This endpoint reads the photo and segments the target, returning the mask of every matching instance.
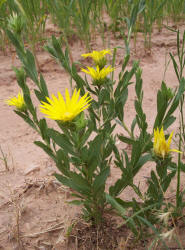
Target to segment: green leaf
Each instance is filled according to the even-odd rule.
[[[42,74],[40,72],[40,87],[42,91],[44,96],[47,97],[49,97],[49,95],[46,83],[44,79]]]
[[[140,141],[135,141],[132,147],[131,164],[134,166],[138,161],[142,153],[142,146]]]
[[[23,92],[24,100],[28,109],[35,119],[36,119],[36,111],[33,105],[30,95],[30,93],[25,93],[24,91],[24,94]]]
[[[26,64],[24,64],[25,69],[30,78],[39,86],[38,75],[36,68],[35,59],[32,53],[28,50],[26,52],[26,57],[27,61]]]
[[[86,85],[85,81],[83,79],[77,72],[75,64],[74,63],[72,64],[71,75],[72,77],[75,81],[77,85],[77,89],[80,89],[80,94],[82,97],[85,93],[85,89],[84,88]]]
[[[84,202],[80,200],[72,200],[74,201],[69,201],[66,203],[73,205],[77,205],[78,206],[83,205]]]
[[[91,178],[98,165],[100,158],[100,152],[103,139],[101,134],[98,134],[93,140],[88,143],[89,144],[89,148],[87,148],[87,151],[82,152],[83,156],[83,161],[88,163],[87,164],[88,168],[87,167],[88,172],[88,176]]]
[[[181,99],[181,97],[185,90],[185,80],[183,77],[180,82],[180,85],[177,93],[171,105],[170,109],[169,109],[167,114],[166,117],[170,116],[176,109],[178,107],[180,99]]]
[[[48,129],[47,132],[48,136],[58,145],[62,148],[65,152],[70,153],[70,154],[75,156],[76,155],[74,151],[73,150],[73,145],[69,140],[65,134],[62,134],[57,131],[53,129]]]
[[[128,89],[125,89],[121,94],[120,92],[119,96],[116,101],[115,106],[115,110],[118,115],[119,120],[122,121],[123,121],[124,109],[124,107],[128,98]]]
[[[165,193],[168,188],[172,180],[176,173],[176,171],[174,171],[169,174],[167,176],[163,182],[162,185],[163,189],[163,193],[164,191]]]
[[[163,244],[165,247],[165,249],[169,249],[166,244],[165,242],[160,236],[159,232],[157,230],[149,221],[142,217],[138,215],[136,216],[145,224],[150,228],[152,229],[152,230],[156,235],[159,240],[162,240]]]
[[[37,130],[37,128],[33,121],[28,117],[30,116],[23,114],[25,113],[19,112],[21,111],[14,110],[14,112],[22,118],[23,118],[25,122],[29,124],[34,130]]]
[[[113,197],[106,193],[106,201],[111,204],[113,208],[115,208],[120,215],[121,216],[123,216],[123,218],[126,214],[127,210],[121,205],[116,201],[117,200],[113,198]]]
[[[80,188],[84,190],[88,193],[92,192],[91,191],[90,186],[87,180],[80,174],[78,174],[74,172],[70,172],[70,176],[73,183],[74,183],[78,186],[80,186]]]
[[[50,140],[47,134],[47,128],[48,130],[47,124],[45,119],[44,118],[40,120],[38,125],[39,125],[40,130],[42,138],[48,142],[49,145],[50,141]]]
[[[133,176],[134,176],[138,173],[142,166],[145,166],[143,165],[149,161],[153,161],[151,154],[146,154],[142,156],[141,156],[137,162],[137,164],[136,162],[133,170]]]
[[[135,143],[135,140],[132,139],[121,135],[118,135],[119,140],[127,144],[132,145]]]
[[[136,118],[134,118],[131,125],[131,134],[133,135],[134,134],[134,130],[137,123],[137,122]]]
[[[171,58],[173,63],[173,67],[174,69],[178,80],[180,81],[179,74],[179,69],[174,57],[170,52],[170,56]]]
[[[85,188],[82,186],[77,185],[73,180],[74,179],[67,178],[63,176],[58,174],[54,174],[54,175],[57,179],[60,182],[64,185],[69,187],[83,195],[87,196],[87,198],[90,194],[89,189],[88,190],[85,186]]]
[[[7,0],[1,0],[0,3],[0,9],[2,6]]]
[[[161,90],[163,89],[165,88],[162,86],[166,84],[163,81],[161,87],[161,88],[162,89],[158,91],[157,96],[157,114],[154,125],[154,128],[161,127],[161,124],[165,114],[167,107],[168,100],[167,99],[165,93]]]
[[[184,165],[181,161],[181,168],[180,166],[181,170],[181,171],[185,172],[185,163]]]
[[[37,98],[40,102],[45,101],[43,102],[47,102],[45,95],[41,92],[35,89],[34,90],[35,94]]]
[[[95,193],[97,193],[100,189],[102,193],[102,191],[101,188],[105,186],[105,184],[106,180],[109,175],[110,171],[110,168],[108,167],[106,168],[98,175],[96,177],[93,184],[93,188]]]
[[[129,201],[131,202],[127,201],[125,201],[119,198],[114,198],[116,202],[117,201],[123,208],[128,208],[133,207],[133,202]]]
[[[122,71],[123,73],[129,61],[130,57],[130,56],[131,55],[127,54],[124,59],[122,66]]]
[[[68,177],[69,177],[70,173],[70,169],[69,158],[64,151],[65,150],[60,149],[58,151],[57,149],[56,158],[56,165],[60,172],[64,175]]]
[[[139,100],[140,100],[142,96],[142,80],[141,76],[142,72],[140,68],[138,68],[138,69],[135,75],[136,75],[136,82],[135,89],[138,101]]]
[[[177,118],[173,116],[169,116],[165,118],[163,122],[163,126],[164,130],[165,130],[173,124],[173,123],[176,119]]]
[[[40,141],[34,141],[34,144],[38,146],[44,150],[56,163],[56,158],[53,152],[50,147],[49,147]]]
[[[154,171],[152,169],[151,174],[151,178],[153,182],[156,187],[160,188],[159,183],[159,181]]]
[[[25,54],[24,49],[20,44],[20,43],[16,37],[15,36],[10,30],[6,29],[6,33],[8,37],[11,41],[15,47],[20,60],[23,62],[25,61]]]
[[[115,196],[119,195],[128,185],[130,180],[129,181],[126,175],[122,175],[122,178],[117,180],[115,184],[109,188],[109,191],[110,195]]]

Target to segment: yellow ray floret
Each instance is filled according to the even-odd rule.
[[[21,111],[25,111],[26,109],[26,105],[24,100],[23,95],[20,91],[17,96],[18,97],[13,97],[6,100],[5,102],[10,106],[15,106],[17,110]]]
[[[101,62],[102,59],[104,59],[106,54],[111,54],[111,50],[103,50],[101,51],[93,51],[92,53],[82,54],[81,56],[85,57],[83,58],[91,57],[97,65],[100,61]]]
[[[110,72],[114,71],[114,68],[110,67],[112,66],[108,66],[106,69],[104,66],[104,68],[100,70],[99,65],[98,67],[97,65],[95,70],[93,67],[87,67],[88,70],[84,69],[80,69],[87,74],[89,74],[93,79],[94,80],[101,80],[105,79]]]
[[[157,130],[154,129],[154,144],[153,142],[154,153],[158,156],[163,158],[164,159],[171,151],[181,153],[181,152],[175,149],[170,149],[171,142],[173,134],[173,130],[169,137],[167,142],[165,139],[165,134],[164,136],[163,126],[159,132],[159,128],[155,129]]]
[[[56,97],[52,94],[52,98],[46,97],[48,103],[44,102],[43,101],[41,106],[40,104],[40,111],[45,114],[48,118],[55,120],[62,121],[64,122],[71,121],[80,113],[84,110],[88,108],[90,104],[91,98],[88,93],[87,93],[79,99],[80,94],[80,90],[76,91],[76,89],[75,89],[71,98],[69,94],[68,89],[66,89],[65,92],[65,101],[64,99],[60,92],[58,92],[58,98]]]

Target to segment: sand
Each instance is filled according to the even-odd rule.
[[[0,146],[7,161],[7,167],[0,154],[0,169],[0,249],[20,249],[21,245],[25,249],[67,249],[65,235],[67,229],[71,222],[79,212],[79,208],[72,206],[66,203],[71,199],[68,188],[59,185],[59,184],[52,175],[56,170],[55,165],[43,151],[32,143],[33,141],[39,140],[39,136],[19,117],[13,112],[12,108],[7,106],[3,101],[12,96],[16,95],[19,90],[12,67],[20,65],[18,58],[16,56],[13,47],[10,51],[8,48],[5,56],[1,51],[0,54]],[[175,88],[179,85],[171,61],[168,65],[169,57],[169,52],[176,54],[176,35],[169,30],[163,29],[159,33],[156,29],[153,33],[151,51],[144,49],[144,39],[142,34],[139,34],[136,46],[136,52],[131,42],[131,61],[139,59],[142,70],[144,97],[143,106],[147,116],[148,129],[151,133],[156,113],[156,94],[163,80],[169,87]],[[64,92],[65,88],[69,86],[69,76],[50,56],[46,51],[39,49],[37,54],[41,70],[48,85],[49,91],[54,94],[58,91]],[[129,127],[135,115],[133,103],[135,97],[134,86],[129,86],[129,98],[125,109],[126,123]],[[74,61],[86,62],[79,56],[86,51],[79,40],[70,44]],[[135,183],[140,183],[141,189],[146,190],[146,178],[150,173],[151,167],[146,165],[135,178]],[[124,56],[124,49],[118,49],[116,64],[115,77],[117,78],[121,68],[121,62]],[[110,48],[117,46],[125,47],[122,39],[115,39],[112,34],[106,34],[109,38]],[[115,182],[116,178],[120,177],[120,171],[113,166],[111,170],[111,175],[108,180],[108,185]],[[98,35],[92,43],[92,48],[98,50],[104,48]],[[179,125],[177,116],[176,122],[170,127],[169,131],[174,130],[177,134]],[[121,196],[127,200],[133,192],[130,189]],[[123,128],[117,127],[116,132],[127,135]],[[174,188],[171,187],[169,195],[174,196]],[[121,142],[118,142],[120,147],[129,148]],[[28,82],[32,91],[34,88],[34,83]],[[185,26],[181,25],[179,30],[184,30]]]

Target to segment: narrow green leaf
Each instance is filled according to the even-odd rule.
[[[119,140],[127,144],[132,145],[135,143],[135,140],[132,139],[121,135],[118,135]]]
[[[121,216],[125,216],[127,211],[124,207],[117,202],[116,199],[113,198],[113,197],[106,193],[106,198],[107,202],[111,204],[113,208],[115,208],[118,212],[120,215]]]
[[[142,217],[138,215],[137,217],[145,224],[150,228],[152,229],[152,230],[156,235],[159,240],[161,240],[166,250],[167,249],[168,250],[169,249],[165,242],[160,236],[159,232],[157,230],[149,221]]]
[[[71,201],[67,201],[68,204],[80,206],[81,204],[82,206],[84,202],[80,200],[75,200]]]
[[[47,102],[47,101],[44,94],[36,89],[34,89],[35,94],[37,98],[40,102],[45,101],[43,102]]]
[[[93,188],[95,193],[97,193],[104,185],[105,187],[105,183],[108,176],[110,172],[110,168],[106,167],[108,168],[106,168],[98,175],[96,177],[93,184]],[[102,193],[102,190],[101,191]]]
[[[44,96],[47,97],[49,97],[49,95],[46,83],[44,79],[42,74],[40,72],[40,86]]]
[[[49,147],[40,141],[34,141],[34,144],[38,146],[44,150],[56,163],[56,158],[53,152],[50,147]]]
[[[34,130],[37,130],[37,128],[33,121],[28,117],[30,116],[23,114],[25,113],[19,112],[21,111],[14,110],[14,112],[22,118],[23,118],[25,122],[29,124]]]
[[[35,59],[32,53],[28,50],[26,51],[26,55],[27,63],[23,66],[25,66],[25,69],[30,78],[39,86],[38,75],[36,68]]]
[[[70,172],[70,175],[72,182],[81,187],[81,189],[85,190],[88,194],[89,191],[89,193],[91,192],[89,183],[87,181],[81,174],[78,174],[74,172]]]
[[[57,131],[53,129],[48,129],[47,132],[48,136],[58,145],[66,152],[72,154],[72,155],[76,155],[74,151],[73,150],[73,146],[65,134],[62,134]]]
[[[54,175],[57,179],[60,182],[64,185],[69,187],[83,195],[88,196],[90,195],[89,191],[87,191],[87,189],[82,187],[82,186],[77,185],[72,179],[64,177],[64,176],[58,174],[54,174]]]

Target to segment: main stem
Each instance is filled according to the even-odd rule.
[[[176,199],[176,208],[179,208],[180,202],[179,198],[180,194],[180,177],[181,165],[180,167],[181,163],[181,158],[180,153],[178,153],[178,159],[177,174],[177,184]],[[180,131],[179,146],[179,151],[181,150],[181,128],[180,126]]]

